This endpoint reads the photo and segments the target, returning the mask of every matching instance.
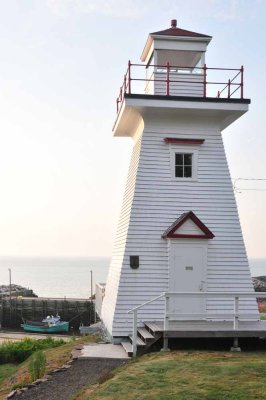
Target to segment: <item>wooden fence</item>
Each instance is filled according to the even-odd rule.
[[[70,321],[70,328],[77,330],[81,324],[88,325],[94,323],[95,317],[94,303],[87,299],[75,299],[27,298],[13,298],[10,305],[10,299],[0,299],[0,325],[4,328],[12,328],[16,329],[20,327],[24,320],[41,320],[49,315],[54,315],[59,314],[62,320],[66,321]]]

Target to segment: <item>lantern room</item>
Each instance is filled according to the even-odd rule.
[[[145,94],[161,95],[166,93],[167,81],[170,82],[169,91],[172,95],[185,96],[203,96],[204,69],[205,61],[205,53],[208,45],[212,38],[206,35],[185,30],[177,27],[177,22],[175,19],[171,21],[171,28],[153,33],[149,35],[140,59],[146,65],[146,81]]]

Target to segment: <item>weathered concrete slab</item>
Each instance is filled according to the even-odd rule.
[[[105,344],[87,344],[89,345],[84,345],[84,346],[80,353],[79,358],[93,358],[97,359],[100,358],[121,359],[125,359],[129,358],[128,356],[121,345]]]

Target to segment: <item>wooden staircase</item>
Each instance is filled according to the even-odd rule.
[[[160,327],[154,322],[146,322],[145,324],[144,322],[144,327],[138,328],[137,333],[137,355],[139,355],[143,354],[148,351],[149,348],[162,337],[162,331]],[[131,335],[129,335],[129,340],[125,341],[121,343],[124,349],[127,353],[129,357],[132,357],[133,353],[133,347],[132,343],[133,339]]]

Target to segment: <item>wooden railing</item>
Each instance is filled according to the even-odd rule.
[[[165,299],[164,326],[163,331],[169,331],[169,319],[179,321],[191,319],[191,320],[220,319],[231,320],[233,323],[233,330],[236,331],[239,329],[239,319],[254,319],[266,316],[266,313],[256,313],[240,312],[239,307],[239,303],[240,299],[249,299],[266,298],[266,292],[163,292],[162,294],[129,310],[128,313],[133,313],[133,336],[132,340],[133,350],[133,358],[137,353],[137,340],[138,318],[138,311],[148,305],[160,299]],[[176,313],[170,312],[170,298],[198,298],[213,299],[217,298],[222,299],[232,300],[234,305],[233,312],[225,313],[192,313],[194,314]],[[168,341],[167,337],[164,337],[164,349],[168,349]]]

